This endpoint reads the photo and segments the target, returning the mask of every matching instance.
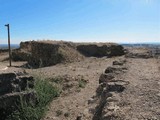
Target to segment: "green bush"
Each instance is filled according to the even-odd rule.
[[[81,88],[85,88],[85,87],[87,83],[87,81],[82,78],[82,80],[81,78],[78,82],[79,87]]]
[[[47,112],[47,107],[48,105],[53,99],[54,98],[59,96],[61,91],[60,92],[59,88],[54,85],[54,86],[50,83],[48,82],[50,81],[43,78],[36,77],[35,84],[35,90],[37,93],[37,101],[38,101],[36,105],[30,104],[27,103],[22,100],[20,101],[21,103],[17,110],[12,113],[12,114],[8,116],[7,120],[39,120],[43,117],[44,117],[46,110]]]

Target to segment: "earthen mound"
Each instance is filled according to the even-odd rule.
[[[14,61],[28,61],[28,64],[33,67],[43,67],[58,64],[56,63],[70,62],[82,60],[84,57],[80,53],[76,51],[76,47],[73,43],[69,42],[55,41],[29,41],[27,42],[21,42],[20,44],[20,48],[13,51],[12,53],[12,57]]]
[[[120,45],[112,43],[76,43],[60,41],[51,41],[47,40],[49,41],[35,41],[21,42],[20,47],[19,49],[13,50],[12,55],[12,59],[15,61],[28,61],[28,65],[35,68],[42,67],[44,67],[54,65],[58,63],[73,62],[83,60],[84,56],[89,57],[105,57],[103,56],[109,57],[116,56],[120,56],[125,54],[123,47]]]

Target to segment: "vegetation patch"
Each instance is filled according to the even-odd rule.
[[[20,106],[18,106],[18,109],[12,113],[7,117],[7,120],[40,120],[43,116],[44,118],[45,112],[46,114],[48,104],[55,98],[59,96],[61,92],[57,86],[52,85],[49,81],[50,80],[43,79],[45,78],[36,77],[35,86],[35,90],[37,93],[37,100],[36,104],[31,103],[27,104],[27,102],[25,102],[22,100],[20,100]]]
[[[78,82],[79,87],[81,88],[85,88],[85,87],[87,83],[87,81],[85,79],[81,78]]]

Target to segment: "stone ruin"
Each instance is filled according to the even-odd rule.
[[[30,76],[26,73],[18,72],[19,73],[11,72],[4,72],[0,73],[0,115],[2,118],[6,115],[3,115],[7,113],[3,111],[10,111],[11,109],[15,109],[19,105],[21,100],[25,100],[25,102],[29,102],[36,103],[36,93],[33,89],[34,85],[34,80],[32,76]]]
[[[93,116],[92,120],[107,120],[116,119],[116,112],[113,110],[118,108],[118,106],[116,102],[117,100],[113,97],[116,96],[117,96],[124,91],[126,87],[129,83],[128,81],[125,81],[121,79],[117,79],[117,76],[121,75],[119,74],[123,75],[128,69],[126,65],[126,61],[127,62],[124,58],[124,60],[113,61],[113,65],[109,67],[106,68],[104,72],[100,75],[99,81],[99,85],[96,91],[96,95],[94,95],[89,103],[88,103],[90,107],[89,108],[92,112]],[[112,97],[114,98],[112,101]]]
[[[80,43],[76,43],[60,41],[28,41],[26,42],[21,42],[20,44],[20,48],[12,51],[12,59],[15,61],[27,61],[29,66],[34,67],[42,67],[54,65],[60,63],[72,62],[77,61],[83,60],[86,57],[102,57],[106,56],[109,57],[116,56],[120,56],[125,54],[123,47],[121,45],[110,43],[86,43],[88,44]]]
[[[84,56],[80,54],[80,53],[76,51],[76,47],[73,43],[69,42],[53,41],[29,41],[27,42],[21,42],[20,47],[20,48],[13,51],[12,54],[12,59],[15,61],[27,61],[29,66],[34,67],[42,67],[54,65],[59,63],[70,62],[82,60],[84,57]]]
[[[80,44],[77,46],[77,50],[84,55],[88,57],[92,57],[90,56],[97,57],[102,57],[106,56],[109,57],[116,56],[120,56],[125,54],[123,46],[113,43],[96,43],[98,44],[94,43],[96,44],[92,43],[91,44],[87,43],[89,44]]]

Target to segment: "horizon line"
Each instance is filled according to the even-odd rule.
[[[160,42],[95,42],[95,41],[94,42],[78,42],[78,43],[117,43],[117,44],[160,44]],[[21,41],[20,43],[11,43],[11,45],[17,45],[20,44],[21,42],[26,42],[26,41]],[[8,43],[0,43],[0,45],[8,45]],[[64,42],[73,42],[73,43],[77,43],[77,42],[74,42],[74,41],[64,41]],[[61,40],[57,40],[57,41],[61,41]],[[37,41],[36,39],[35,41]],[[32,41],[32,40],[29,40]],[[63,40],[62,41],[63,41]]]

